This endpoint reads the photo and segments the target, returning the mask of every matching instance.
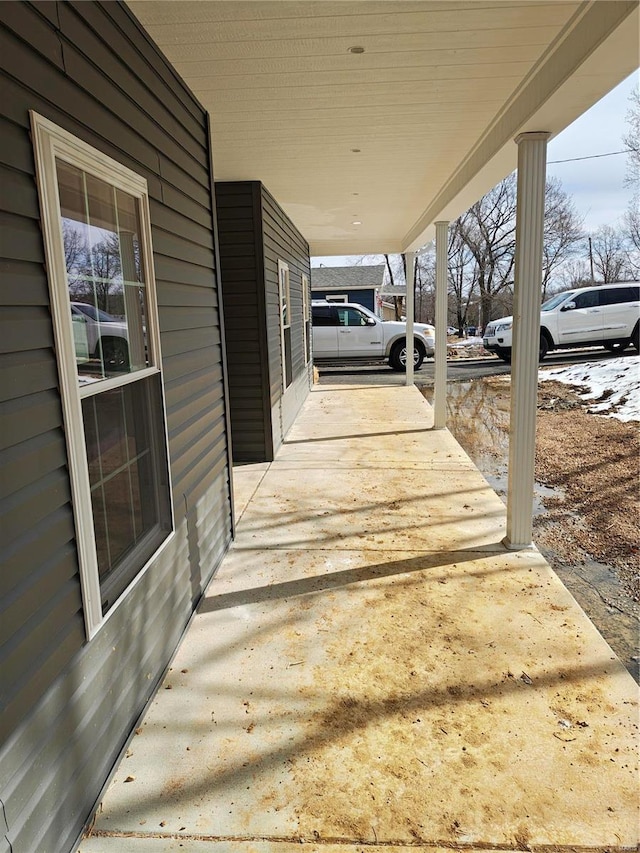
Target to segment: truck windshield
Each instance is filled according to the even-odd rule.
[[[567,291],[552,297],[544,303],[541,307],[541,311],[548,311],[553,309],[566,299],[571,295],[572,295],[573,291]]]

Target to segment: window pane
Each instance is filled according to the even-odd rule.
[[[150,364],[147,337],[147,305],[141,253],[139,201],[132,196],[83,171],[56,160],[66,267],[79,384],[83,384],[142,369]]]
[[[104,593],[103,607],[105,612],[143,564],[146,553],[151,554],[167,534],[170,523],[166,478],[166,463],[160,391],[160,379],[158,375],[83,399],[82,407],[91,483],[92,506],[101,585]],[[142,546],[143,554],[130,559],[132,552]]]

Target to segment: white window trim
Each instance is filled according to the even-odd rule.
[[[301,276],[302,288],[303,318],[303,344],[305,364],[306,365],[310,362],[309,354],[307,325],[311,321],[309,291],[309,279],[307,275],[303,273]]]
[[[282,387],[282,394],[284,395],[287,389],[286,374],[286,357],[285,330],[291,328],[291,308],[290,285],[290,277],[289,266],[283,261],[278,259],[278,285],[281,347]],[[289,322],[285,324],[284,321],[282,308],[283,302],[283,272],[286,273],[287,285],[287,315]]]
[[[139,571],[106,614],[102,615],[101,596],[81,403],[81,398],[161,373],[161,358],[147,184],[146,180],[35,112],[30,111],[40,202],[43,234],[59,373],[78,552],[86,633],[89,641],[140,579],[175,532],[171,478],[168,476],[170,523],[170,531],[157,550]],[[147,294],[147,327],[150,367],[127,375],[79,386],[73,336],[61,224],[61,212],[57,187],[56,158],[65,161],[136,197],[140,203],[141,231],[140,237]],[[165,429],[167,466],[170,465],[164,384],[161,379],[161,402]]]
[[[327,302],[334,304],[342,304],[348,302],[348,294],[327,294],[325,298]]]

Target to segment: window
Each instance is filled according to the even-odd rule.
[[[313,326],[335,326],[339,325],[336,309],[328,306],[312,306],[312,310]]]
[[[87,634],[91,637],[124,592],[141,573],[173,530],[158,328],[146,183],[143,179],[37,114],[31,113],[53,317],[63,405]]]
[[[327,294],[325,298],[327,302],[336,303],[346,303],[348,300],[348,295]]]
[[[638,299],[638,288],[628,287],[622,287],[602,288],[599,292],[601,306],[608,305],[630,303]]]
[[[367,326],[367,317],[363,313],[356,309],[351,307],[339,308],[337,309],[340,325],[347,326]]]
[[[309,278],[303,273],[301,277],[302,287],[303,311],[303,343],[305,360],[305,364],[308,364],[311,357],[311,325],[310,312],[309,289]]]
[[[280,315],[283,392],[291,384],[293,376],[292,361],[291,320],[290,277],[288,264],[278,259],[278,271]]]
[[[593,307],[597,307],[599,304],[599,295],[598,291],[595,290],[589,291],[577,295],[574,300],[573,300],[577,309],[583,309]]]

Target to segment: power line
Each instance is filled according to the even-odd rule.
[[[579,161],[584,160],[600,158],[618,155],[628,153],[633,149],[624,149],[619,151],[587,156],[571,158],[560,160],[552,161],[548,161],[548,165],[551,164],[555,164]]]

